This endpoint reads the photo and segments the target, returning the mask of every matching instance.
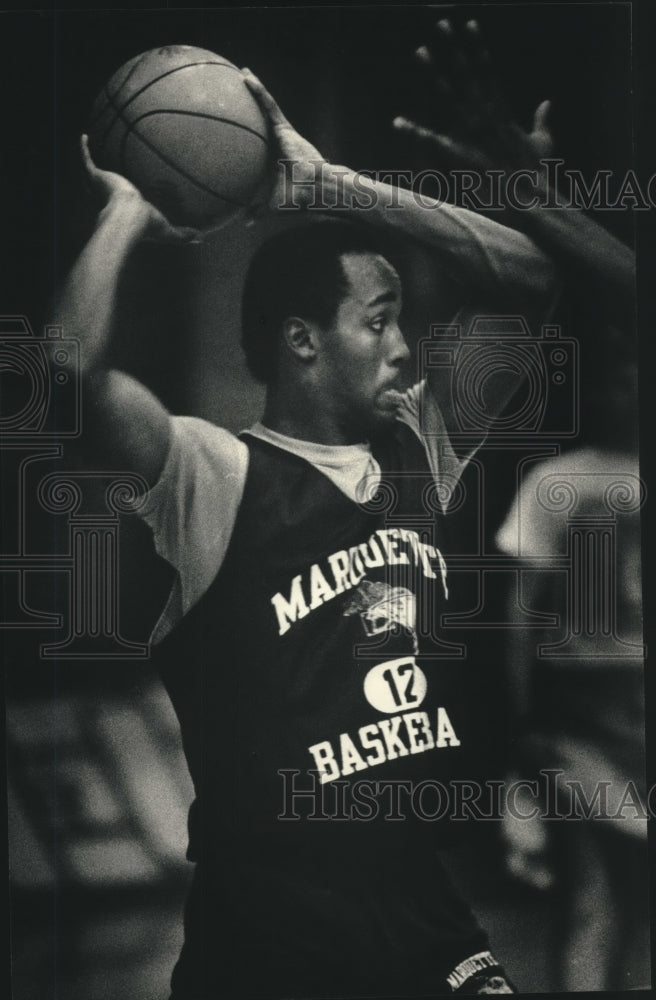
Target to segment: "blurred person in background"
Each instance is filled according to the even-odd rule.
[[[636,344],[634,336],[634,256],[628,248],[583,212],[567,207],[523,212],[515,200],[505,201],[504,222],[527,233],[553,257],[577,297],[590,297],[608,321],[587,332],[595,347],[584,355],[582,406],[584,421],[580,443],[572,450],[529,467],[496,538],[497,548],[523,565],[519,594],[525,610],[553,614],[574,633],[562,654],[539,655],[540,645],[556,642],[554,629],[528,627],[514,591],[510,611],[516,622],[507,632],[506,658],[509,695],[514,711],[513,779],[534,779],[547,768],[560,772],[563,782],[574,781],[590,804],[604,787],[606,818],[521,819],[509,813],[503,818],[509,871],[535,887],[553,890],[558,907],[554,912],[552,954],[557,989],[568,991],[643,988],[650,982],[644,695],[641,588]],[[543,162],[554,150],[548,123],[549,102],[539,105],[529,134],[519,128],[501,95],[476,22],[469,21],[459,33],[448,20],[437,24],[432,42],[415,53],[433,88],[441,129],[399,117],[394,126],[432,150],[438,166],[479,171],[482,182],[477,195],[486,200],[485,184],[495,170],[507,178],[517,171],[529,171],[513,189],[527,204],[536,194],[553,206],[557,200]],[[549,571],[550,560],[574,559],[569,533],[570,518],[583,518],[594,533],[610,519],[617,522],[614,544],[589,556],[597,560],[589,577],[565,580],[562,572]],[[571,490],[571,505],[549,509],[541,490]],[[616,508],[609,507],[607,489],[613,482],[624,493]],[[533,814],[535,800],[525,795],[521,812]],[[571,797],[560,801],[561,817],[571,812]],[[572,621],[575,596],[584,623]],[[608,615],[613,616],[610,641],[620,640],[609,653]]]
[[[522,603],[527,610],[558,615],[559,629],[526,628],[516,602],[511,609],[519,621],[508,633],[507,668],[515,709],[515,776],[532,781],[548,768],[557,772],[556,818],[526,821],[507,814],[505,823],[510,871],[534,885],[552,887],[557,906],[552,945],[558,988],[565,990],[615,990],[644,987],[650,982],[644,690],[642,639],[640,488],[637,442],[637,369],[625,343],[609,336],[596,383],[599,405],[595,420],[578,448],[529,466],[497,538],[498,549],[520,560]],[[589,816],[572,799],[569,782],[576,783],[593,810]],[[567,576],[549,566],[564,558],[572,561]],[[571,635],[559,654],[556,645],[564,629]],[[565,509],[549,500],[564,498],[569,502]],[[609,489],[615,488],[619,506],[615,507]],[[615,523],[613,536],[608,535],[608,521]]]

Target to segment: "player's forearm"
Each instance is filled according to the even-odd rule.
[[[528,181],[517,191],[518,201],[512,206],[508,205],[510,224],[537,241],[558,262],[594,279],[607,295],[621,296],[624,302],[632,309],[635,290],[635,259],[632,251],[589,216],[577,208],[560,206],[553,190],[542,180],[538,186],[529,186]],[[532,206],[520,211],[516,204]],[[549,204],[554,207],[539,207]]]
[[[554,268],[549,257],[526,235],[466,209],[441,203],[410,190],[383,184],[339,167],[325,166],[322,195],[326,202],[359,214],[365,221],[384,226],[415,238],[433,248],[442,259],[446,269],[458,280],[475,286],[480,296],[503,300],[506,304],[513,299],[522,301],[551,294],[554,284]]]
[[[80,343],[80,356],[78,376],[84,378],[102,369],[108,348],[120,274],[133,247],[140,239],[148,222],[147,209],[144,202],[127,194],[113,197],[99,214],[95,230],[74,265],[67,279],[56,310],[56,322],[63,327],[65,335],[78,339]]]

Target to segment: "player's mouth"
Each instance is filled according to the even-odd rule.
[[[385,409],[392,410],[396,410],[401,404],[403,400],[403,393],[397,383],[382,389],[378,395],[378,404]]]

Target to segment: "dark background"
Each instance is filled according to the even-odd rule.
[[[427,164],[424,153],[391,130],[390,121],[399,113],[437,124],[434,103],[412,57],[438,16],[478,17],[511,107],[524,127],[540,100],[551,98],[556,154],[587,177],[604,168],[620,178],[636,161],[636,113],[647,123],[654,101],[641,68],[646,59],[648,21],[641,4],[465,4],[447,8],[404,6],[123,11],[39,11],[2,14],[3,140],[0,155],[0,195],[3,218],[2,315],[25,315],[37,334],[52,317],[52,302],[93,221],[93,207],[80,169],[77,143],[96,93],[118,66],[139,52],[172,42],[199,45],[253,69],[274,94],[291,121],[329,158],[357,169],[419,170]],[[23,1000],[132,997],[160,1000],[179,941],[179,912],[188,872],[184,862],[184,808],[189,794],[170,713],[147,663],[124,661],[44,661],[38,650],[53,637],[46,628],[4,630],[11,794],[18,800],[13,830],[15,998]],[[258,242],[279,224],[274,218],[247,229],[236,222],[201,246],[139,250],[125,275],[116,327],[117,358],[158,393],[172,411],[205,417],[237,431],[259,416],[262,394],[247,375],[237,349],[239,297],[246,263]],[[457,862],[498,948],[525,990],[545,991],[550,985],[544,941],[550,904],[549,896],[516,884],[504,874],[493,832],[484,848],[493,862],[473,876],[467,854]],[[594,433],[596,379],[609,375],[611,362],[595,346],[607,318],[585,289],[568,283],[557,316],[565,335],[581,341],[583,420],[578,444]],[[430,257],[413,250],[405,277],[416,295],[406,317],[410,340],[425,335],[431,322],[448,322],[458,293],[440,278]],[[505,711],[500,679],[501,640],[498,630],[469,631],[468,655],[493,668],[480,671],[481,694],[493,711]],[[512,495],[514,458],[495,452],[481,459],[494,489],[486,493],[485,538],[489,548]],[[34,572],[27,581],[30,607],[67,613],[64,573]],[[124,584],[120,622],[124,637],[140,638],[140,601],[152,619],[162,592]],[[54,525],[28,505],[24,521],[38,551],[64,552],[68,538],[64,521]],[[607,213],[599,220],[627,243],[634,243],[636,224],[646,260],[654,223],[627,210]],[[146,784],[171,789],[171,799],[143,804]],[[649,273],[642,275],[641,324],[649,325]],[[148,567],[145,537],[137,530],[126,539]],[[116,737],[130,721],[139,738],[126,744]],[[7,464],[3,492],[16,496],[8,475]],[[500,747],[495,766],[502,768],[506,747]]]

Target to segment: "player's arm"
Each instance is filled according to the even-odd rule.
[[[438,20],[431,42],[418,48],[415,55],[434,104],[432,128],[400,117],[393,122],[397,130],[420,143],[440,170],[468,171],[476,181],[475,203],[483,207],[494,204],[503,209],[501,217],[505,225],[528,236],[550,256],[562,276],[575,281],[578,289],[602,303],[607,315],[629,330],[634,323],[635,261],[633,252],[583,211],[562,205],[544,163],[553,155],[554,143],[548,123],[550,101],[542,101],[535,111],[528,131],[520,127],[498,85],[476,21],[470,21],[458,32],[447,18]],[[443,410],[451,397],[448,384],[435,389]],[[495,382],[503,395],[504,381]],[[532,329],[536,324],[525,314]],[[506,384],[512,390],[510,378]]]
[[[200,237],[196,230],[175,228],[121,175],[96,169],[83,140],[83,152],[88,176],[104,203],[91,236],[71,270],[60,297],[57,319],[67,334],[80,342],[80,367],[70,375],[80,378],[83,400],[82,464],[98,469],[137,473],[145,479],[149,491],[137,511],[139,518],[151,529],[155,553],[175,571],[173,579],[163,566],[130,562],[130,577],[158,595],[159,578],[171,588],[152,637],[158,642],[202,596],[218,572],[230,539],[246,476],[247,446],[226,431],[198,418],[171,417],[158,399],[139,381],[113,368],[110,361],[111,335],[120,277],[134,247],[144,239],[183,241]],[[143,616],[139,626],[152,626]]]
[[[87,176],[104,204],[99,214],[92,234],[72,268],[57,304],[56,322],[61,325],[66,336],[78,339],[80,346],[79,369],[71,375],[80,379],[83,402],[83,424],[82,447],[107,468],[138,472],[151,484],[156,481],[163,467],[169,443],[169,415],[158,399],[137,380],[110,367],[108,357],[119,279],[131,252],[138,242],[147,237],[173,240],[188,239],[191,231],[174,229],[158,211],[142,197],[134,186],[120,175],[96,168],[90,158],[84,136],[82,146]]]
[[[532,333],[539,334],[540,326],[551,314],[558,292],[555,268],[549,256],[524,234],[469,210],[423,197],[420,202],[413,191],[364,180],[355,175],[345,177],[346,197],[349,201],[364,184],[373,192],[373,205],[359,213],[369,223],[377,224],[418,240],[431,249],[440,267],[451,275],[461,288],[462,305],[451,321],[460,330],[459,350],[467,349],[466,338],[475,321],[482,316],[521,316]],[[460,439],[460,452],[463,460],[475,452],[485,438],[486,432],[470,433],[462,440],[461,422],[457,412],[457,394],[453,390],[453,364],[430,366],[426,379],[432,397],[438,401],[448,439],[454,443]],[[489,425],[502,412],[521,384],[523,376],[501,364],[485,385],[485,409]],[[390,203],[398,203],[399,209],[389,210]]]
[[[484,314],[522,314],[531,328],[543,321],[554,301],[556,290],[555,269],[549,257],[526,235],[470,210],[442,203],[411,191],[381,183],[343,167],[327,163],[313,146],[299,135],[285,117],[273,98],[254,75],[244,69],[245,80],[268,116],[279,147],[281,168],[269,200],[270,207],[293,206],[354,213],[363,221],[418,240],[431,249],[442,267],[463,286],[463,297],[476,305],[464,307],[455,319],[466,331],[476,315]],[[450,373],[443,368],[434,368],[429,375],[429,388],[439,400],[446,429],[451,434],[457,433],[460,425],[451,407]],[[517,375],[504,373],[495,381],[494,396],[485,399],[490,417],[500,413],[518,387]]]
[[[554,144],[548,123],[550,101],[542,101],[534,113],[530,132],[522,130],[503,96],[491,68],[491,59],[483,44],[478,23],[472,19],[458,33],[447,18],[436,23],[432,44],[419,46],[415,54],[429,91],[434,94],[434,128],[401,117],[394,119],[394,127],[421,143],[440,169],[470,170],[478,177],[475,197],[482,206],[502,203],[505,223],[535,239],[576,281],[593,281],[595,294],[602,297],[618,321],[633,322],[635,290],[635,261],[633,251],[582,211],[560,202],[544,162],[553,155]],[[493,200],[490,179],[495,175],[504,183],[495,183]]]
[[[343,167],[327,163],[315,147],[297,133],[263,85],[249,70],[243,70],[245,80],[268,116],[280,150],[281,171],[271,193],[269,203],[272,208],[284,206],[310,207],[328,211],[335,209],[356,212],[363,221],[381,225],[417,239],[435,250],[447,270],[459,281],[473,284],[484,302],[499,297],[502,301],[528,304],[552,295],[554,286],[554,268],[548,256],[525,235],[470,210],[439,202],[409,190],[385,184]]]
[[[366,222],[417,240],[430,249],[440,268],[451,275],[461,288],[462,305],[452,320],[464,341],[478,316],[520,315],[534,334],[539,333],[540,325],[551,315],[559,290],[555,267],[551,257],[526,234],[473,211],[426,197],[408,189],[386,185],[341,168],[324,169],[326,189],[321,196],[336,200],[342,194],[345,207],[356,213]],[[433,398],[438,401],[448,438],[455,441],[462,436],[453,386],[453,366],[443,365],[429,367],[427,382]],[[485,409],[490,424],[503,410],[520,386],[523,377],[500,365],[493,379],[488,379],[485,388]],[[471,434],[460,444],[463,459],[472,454],[485,439],[485,431],[477,435]]]

